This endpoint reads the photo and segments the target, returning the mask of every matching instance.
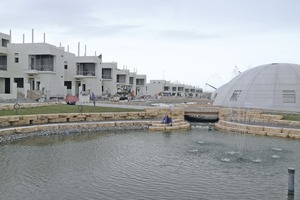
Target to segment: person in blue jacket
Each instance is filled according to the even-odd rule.
[[[96,101],[95,103],[96,99],[95,94],[93,91],[90,97],[90,98],[92,101],[95,107],[96,103],[95,105]]]
[[[167,124],[171,126],[172,126],[172,119],[171,114],[167,114],[169,115],[165,115],[162,121],[163,124]]]

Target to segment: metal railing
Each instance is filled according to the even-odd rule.
[[[102,75],[102,79],[112,79],[112,76],[110,75]]]
[[[34,65],[36,66],[30,65],[29,68],[29,70],[45,71],[53,71],[54,67],[53,69],[53,66],[47,65]]]
[[[76,75],[90,76],[95,76],[95,71],[76,71]]]

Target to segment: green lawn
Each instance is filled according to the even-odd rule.
[[[300,115],[298,114],[283,114],[283,119],[285,120],[296,121],[300,121]]]
[[[21,108],[16,111],[17,110],[1,110],[0,112],[0,116],[19,115],[23,115],[42,114],[46,114],[65,113],[81,113],[79,112],[85,113],[106,112],[135,112],[140,111],[142,110],[134,109],[118,108],[106,107],[90,106],[86,106],[68,105],[53,105],[51,106],[46,106],[31,108]]]

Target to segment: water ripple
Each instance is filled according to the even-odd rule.
[[[0,191],[2,199],[123,199],[282,199],[286,198],[286,168],[293,166],[297,167],[300,160],[298,153],[300,149],[299,141],[281,140],[271,141],[261,137],[251,137],[245,136],[245,144],[242,149],[235,142],[236,135],[213,131],[209,132],[204,129],[195,129],[186,133],[180,132],[173,132],[169,134],[157,132],[151,133],[140,131],[131,131],[81,134],[64,136],[56,136],[27,141],[22,141],[9,145],[0,146],[0,169],[2,173],[0,180]],[[283,147],[274,150],[274,144]],[[300,185],[298,179],[296,185]]]

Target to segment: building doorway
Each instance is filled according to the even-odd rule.
[[[79,96],[79,88],[81,85],[81,81],[76,81],[75,84],[75,95]]]
[[[30,90],[35,90],[35,82],[34,78],[28,78],[28,82],[30,86]]]

